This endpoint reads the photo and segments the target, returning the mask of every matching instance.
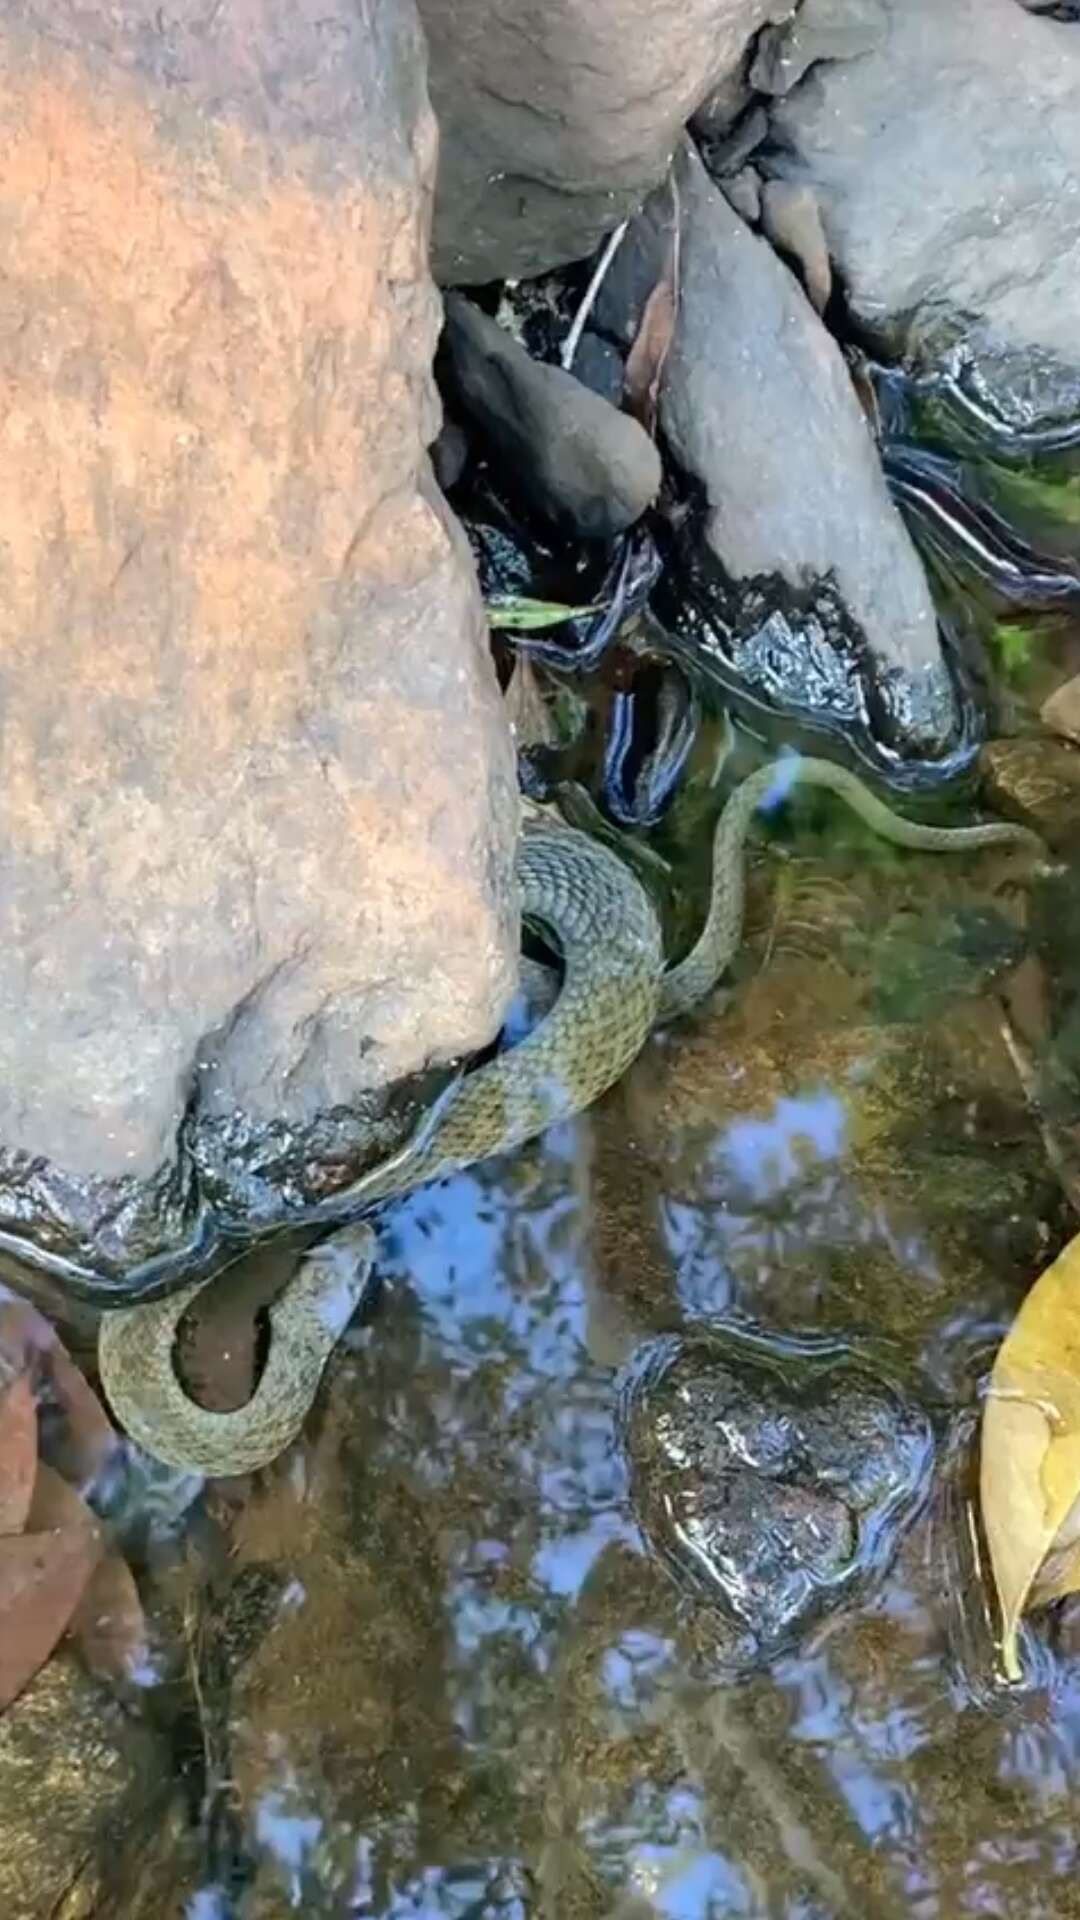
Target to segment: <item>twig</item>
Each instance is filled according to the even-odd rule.
[[[1040,1132],[1047,1158],[1058,1179],[1066,1198],[1075,1211],[1080,1213],[1080,1180],[1071,1156],[1064,1147],[1057,1131],[1048,1118],[1040,1096],[1037,1077],[1031,1056],[1020,1040],[1004,1006],[1001,1011],[1000,1029],[1005,1046],[1014,1067],[1030,1113]]]
[[[581,336],[601,286],[629,225],[628,219],[624,219],[611,235],[606,245],[563,343],[560,356],[563,369],[567,371],[571,370]]]

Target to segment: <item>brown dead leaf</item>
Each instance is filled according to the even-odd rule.
[[[1003,1663],[1009,1678],[1020,1678],[1016,1639],[1020,1620],[1032,1597],[1048,1599],[1073,1590],[1073,1571],[1076,1566],[1076,1511],[1080,1490],[1080,1235],[1076,1236],[1033,1286],[996,1358],[982,1422],[980,1497],[982,1514],[1001,1610]],[[1047,1579],[1040,1590],[1039,1579],[1045,1566]]]
[[[56,1341],[56,1335],[47,1320],[27,1302],[10,1297],[0,1300],[0,1357],[13,1376],[35,1366],[39,1358]]]
[[[650,434],[654,433],[660,383],[673,336],[676,317],[676,298],[673,279],[667,274],[654,285],[643,310],[640,325],[627,359],[624,378],[624,397],[627,408],[641,423]]]
[[[623,396],[627,408],[652,435],[655,431],[660,384],[674,334],[679,302],[681,203],[674,170],[669,177],[671,201],[671,222],[667,232],[663,266],[644,306],[639,327],[626,361]]]
[[[67,1352],[48,1320],[28,1302],[11,1299],[0,1301],[0,1360],[15,1373],[28,1372],[40,1418],[40,1448],[44,1457],[68,1480],[82,1487],[89,1487],[109,1462],[120,1442],[99,1400]]]
[[[43,1361],[39,1404],[41,1453],[65,1479],[86,1490],[98,1480],[117,1453],[121,1444],[100,1400],[57,1338]]]
[[[146,1620],[135,1580],[125,1560],[115,1552],[99,1561],[70,1620],[68,1630],[90,1672],[109,1681],[140,1681],[149,1668],[149,1644]]]
[[[37,1421],[35,1404],[29,1376],[23,1371],[7,1388],[0,1400],[0,1536],[17,1535],[24,1530],[29,1512],[37,1467]]]
[[[44,1663],[64,1632],[96,1563],[99,1547],[83,1526],[35,1532],[0,1540],[0,1710],[6,1708]]]
[[[39,1462],[26,1524],[29,1532],[65,1530],[82,1531],[96,1548],[99,1556],[103,1546],[102,1529],[96,1517],[77,1490],[47,1464]]]

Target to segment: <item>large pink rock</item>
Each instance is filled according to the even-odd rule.
[[[436,140],[417,25],[405,0],[321,0],[317,10],[258,0],[192,13],[146,0],[0,0],[0,380],[0,795],[0,1226],[90,1264],[119,1268],[183,1237],[191,1211],[193,1155],[219,1204],[240,1220],[323,1193],[394,1143],[411,1117],[413,1078],[486,1042],[498,1026],[514,972],[513,762],[467,551],[431,482],[425,450],[439,418],[429,369],[440,315],[426,260]]]

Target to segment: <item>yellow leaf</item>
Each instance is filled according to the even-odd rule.
[[[1016,1645],[1019,1622],[1053,1549],[1058,1564],[1047,1567],[1050,1588],[1037,1591],[1040,1601],[1072,1588],[1059,1586],[1072,1561],[1075,1504],[1080,1496],[1080,1239],[1078,1235],[1034,1284],[996,1358],[982,1422],[980,1500],[1002,1617],[1002,1655],[1006,1673],[1013,1679],[1021,1677]]]
[[[1029,1609],[1045,1605],[1080,1591],[1080,1499],[1078,1499],[1063,1523],[1033,1585],[1029,1600]]]

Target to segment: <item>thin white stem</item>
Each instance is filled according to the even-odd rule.
[[[571,370],[581,336],[603,281],[628,227],[629,221],[625,218],[610,236],[563,343],[560,356],[563,369],[567,371]]]

